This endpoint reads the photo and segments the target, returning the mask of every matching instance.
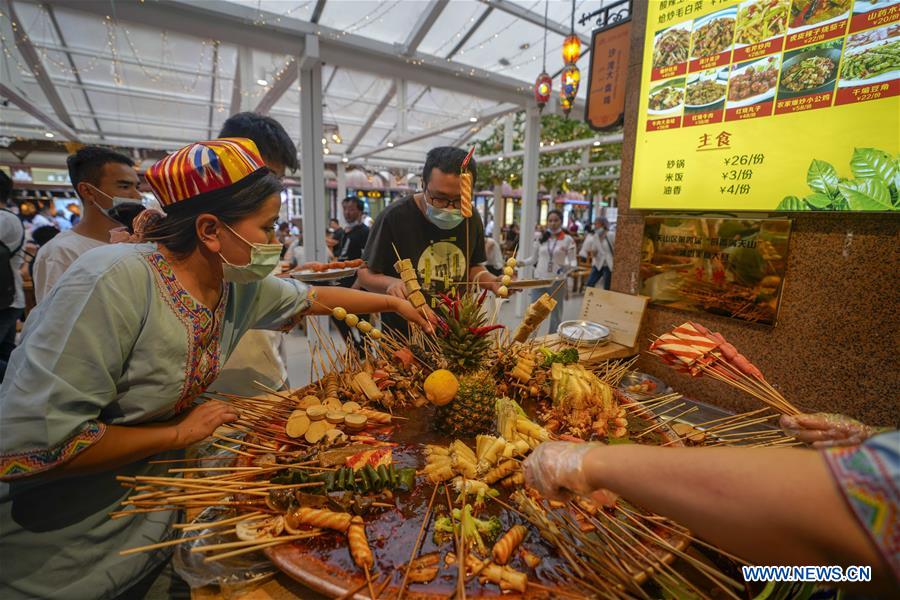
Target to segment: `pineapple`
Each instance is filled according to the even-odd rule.
[[[492,343],[486,333],[494,328],[485,328],[486,316],[482,308],[483,297],[479,299],[469,292],[458,298],[445,297],[439,308],[444,324],[443,333],[437,340],[447,369],[457,374],[464,374],[478,370],[484,363]]]
[[[493,408],[496,397],[495,381],[489,372],[478,372],[462,376],[459,382],[459,389],[454,400],[448,404],[437,408],[435,416],[435,423],[439,431],[457,437],[471,437],[476,435],[493,431],[494,427],[494,412]]]
[[[495,381],[492,375],[484,369],[493,343],[487,334],[500,326],[485,326],[487,319],[483,309],[484,293],[479,297],[468,292],[457,297],[443,296],[439,309],[442,320],[442,333],[437,340],[441,353],[435,362],[442,364],[459,378],[459,389],[453,401],[436,409],[436,425],[439,431],[457,436],[471,436],[493,430],[493,406],[496,395]]]

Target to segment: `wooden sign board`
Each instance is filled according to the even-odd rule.
[[[588,288],[585,293],[581,309],[580,318],[602,324],[610,330],[610,341],[630,348],[635,346],[643,317],[649,298],[645,296],[624,294],[596,288]]]
[[[595,130],[606,130],[620,126],[624,120],[626,82],[629,62],[631,35],[631,23],[630,18],[594,32],[592,38],[587,100],[584,120]]]

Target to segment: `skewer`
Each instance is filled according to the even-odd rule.
[[[254,448],[263,450],[267,452],[273,451],[278,449],[274,448],[268,447],[238,439],[225,436],[219,434],[213,433],[212,437],[220,440]]]
[[[424,533],[431,516],[431,512],[437,493],[439,485],[435,485],[421,526],[411,553],[410,558],[405,571],[396,600],[402,600],[406,587],[407,581],[415,559],[417,557]]]
[[[368,566],[363,566],[364,574],[365,574],[366,582],[370,596],[371,600],[376,600],[377,596],[375,593],[370,572]]]
[[[224,553],[206,557],[204,558],[203,562],[206,563],[217,561],[222,559],[240,555],[250,553],[270,547],[283,544],[291,541],[313,537],[320,534],[318,532],[310,535],[291,536],[287,536],[265,543]]]
[[[216,443],[209,444],[214,447],[234,453],[240,455],[250,457],[255,457],[256,455]]]
[[[148,545],[131,548],[119,552],[119,555],[124,557],[133,554],[154,550],[206,538],[221,534],[223,532],[210,532],[208,533],[182,538],[175,539]]]
[[[297,534],[254,540],[227,542],[216,544],[198,546],[190,550],[191,553],[206,553],[218,550],[248,547],[275,541],[285,542],[297,539],[302,539],[320,534],[322,530],[313,529],[308,532]]]
[[[217,528],[226,525],[228,525],[247,520],[254,520],[268,517],[268,515],[257,511],[247,514],[208,523],[177,523],[171,526],[176,529],[180,529],[186,532],[188,531],[199,530],[209,528]]]
[[[464,551],[465,545],[455,526],[453,529],[453,535],[459,569],[457,581],[456,593],[464,600],[466,599],[465,584],[465,560]],[[448,486],[445,482],[444,489],[449,513],[452,515],[453,507]]]

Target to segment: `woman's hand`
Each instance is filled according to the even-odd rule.
[[[588,452],[603,445],[594,443],[554,442],[545,442],[537,447],[524,462],[526,485],[536,489],[543,497],[554,500],[567,500],[573,494],[593,498],[603,504],[608,504],[615,499],[606,490],[599,490],[589,482],[583,462]]]
[[[212,435],[219,426],[237,420],[240,415],[234,407],[223,402],[215,400],[210,400],[191,409],[173,426],[176,434],[175,449],[181,449],[202,441]]]
[[[432,323],[436,323],[438,318],[431,309],[424,305],[419,311],[407,300],[389,296],[391,303],[391,310],[401,315],[404,319],[421,327],[426,333],[433,334],[435,329]]]
[[[783,415],[780,420],[779,425],[788,435],[792,436],[805,443],[810,444],[817,448],[858,445],[879,431],[845,415],[825,413],[814,413],[812,414],[802,414],[793,416]]]

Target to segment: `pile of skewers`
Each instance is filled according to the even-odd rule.
[[[695,377],[706,375],[751,395],[783,414],[796,415],[802,412],[785,399],[765,378],[760,370],[754,365],[719,333],[712,332],[700,324],[687,322],[660,336],[651,345],[649,351],[678,372],[685,373]]]

